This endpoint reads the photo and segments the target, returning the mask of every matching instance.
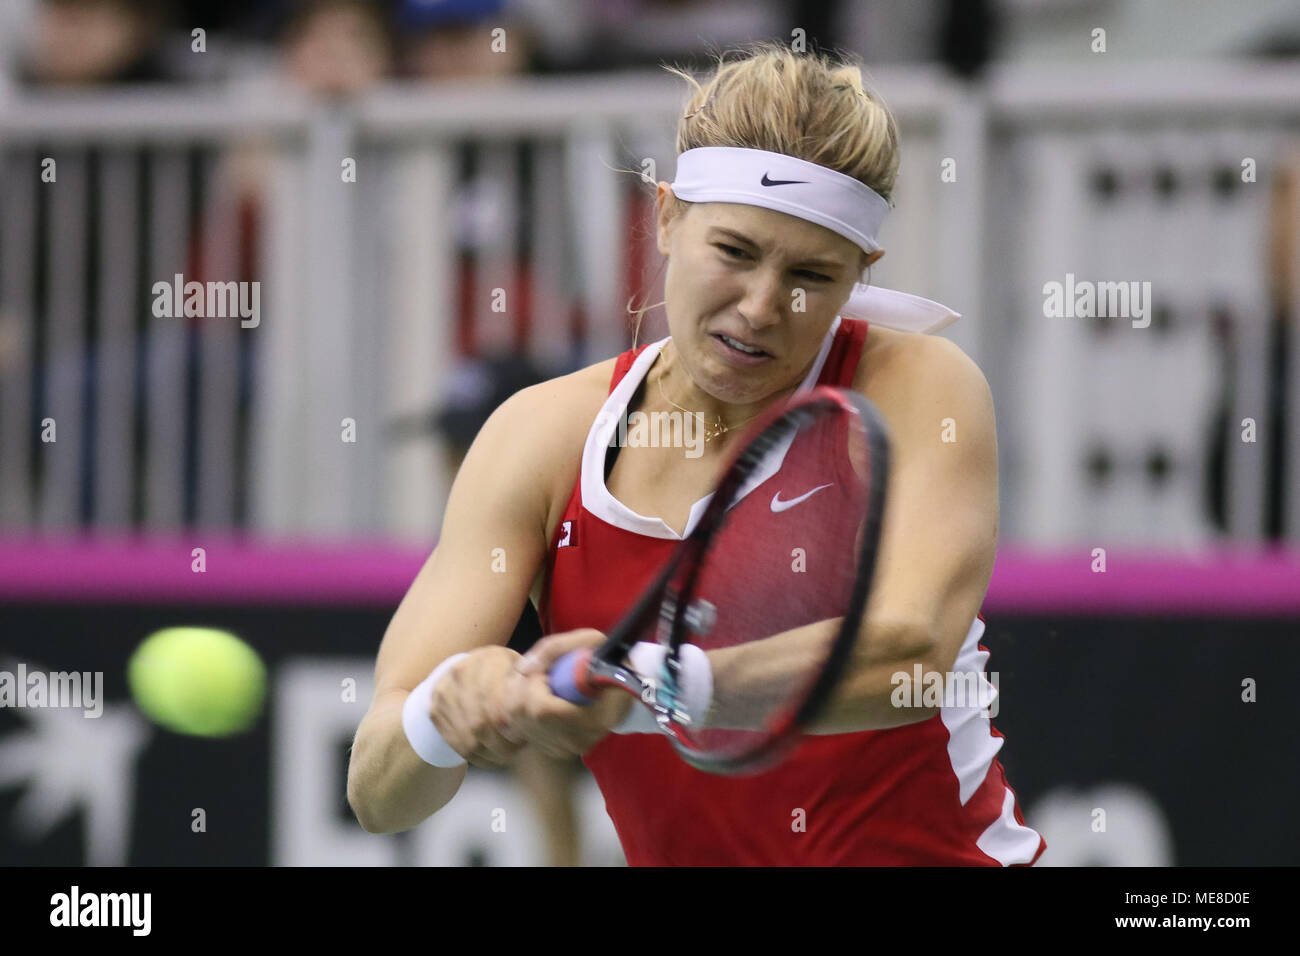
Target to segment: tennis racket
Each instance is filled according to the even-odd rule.
[[[884,421],[870,401],[855,392],[821,385],[774,406],[748,429],[699,519],[628,614],[612,629],[603,645],[569,653],[554,663],[548,675],[553,694],[585,706],[609,686],[635,694],[644,710],[632,715],[639,728],[664,733],[683,760],[702,771],[723,774],[753,773],[772,766],[798,744],[802,730],[818,718],[846,668],[865,612],[875,565],[888,471],[889,441]]]

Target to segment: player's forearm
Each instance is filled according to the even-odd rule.
[[[796,675],[807,675],[821,667],[843,621],[837,617],[796,628],[759,641],[707,652],[713,676],[714,705],[707,720],[709,727],[755,728],[780,704],[790,699]],[[846,670],[821,716],[805,733],[831,734],[892,728],[926,719],[934,713],[933,709],[896,706],[896,673],[911,674],[914,663],[924,658],[933,645],[918,627],[868,621],[868,631],[856,644]]]
[[[712,673],[712,699],[705,726],[717,729],[759,729],[770,715],[790,700],[800,679],[821,667],[826,655],[826,650],[836,634],[837,621],[822,621],[783,632],[764,639],[707,651],[709,667]]]
[[[888,729],[926,720],[938,711],[933,708],[910,706],[910,696],[901,702],[896,674],[905,674],[910,678],[917,663],[929,670],[927,662],[934,647],[932,636],[918,625],[902,622],[897,623],[868,619],[866,628],[857,641],[843,677],[831,696],[822,715],[807,732],[815,734],[829,734]]]
[[[451,800],[465,776],[466,767],[440,768],[426,763],[410,746],[402,726],[402,710],[406,695],[401,692],[392,692],[384,698],[376,700],[359,727],[350,756],[347,789],[348,800],[362,827],[371,833],[391,833],[409,829],[419,824]]]

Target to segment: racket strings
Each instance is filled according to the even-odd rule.
[[[685,607],[674,609],[683,638],[708,652],[713,672],[713,700],[705,721],[679,730],[679,745],[703,753],[732,754],[756,749],[782,728],[807,697],[829,657],[838,636],[838,627],[821,623],[841,617],[857,581],[860,547],[868,505],[869,449],[859,418],[848,411],[825,411],[805,416],[792,441],[778,443],[762,451],[770,470],[772,454],[780,455],[780,468],[727,507],[726,518],[694,572]]]

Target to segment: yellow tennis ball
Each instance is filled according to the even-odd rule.
[[[198,627],[175,627],[161,630],[146,638],[133,654],[128,664],[128,683],[136,703],[147,716],[170,731],[197,736],[228,736],[248,729],[261,715],[265,696],[266,670],[261,658],[248,644],[226,631]]]

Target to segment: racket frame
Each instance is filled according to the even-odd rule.
[[[753,773],[772,765],[797,744],[800,730],[818,718],[846,668],[859,633],[874,573],[889,465],[889,436],[883,419],[870,401],[854,391],[830,386],[818,386],[772,408],[752,425],[695,528],[683,539],[653,582],[585,663],[578,663],[578,685],[588,697],[606,687],[616,687],[637,696],[653,713],[657,724],[684,761],[700,770],[716,774]],[[693,748],[677,733],[677,727],[689,728],[692,718],[676,706],[681,647],[690,633],[700,633],[689,625],[702,558],[725,521],[736,495],[775,446],[827,411],[847,412],[860,418],[866,440],[869,472],[865,479],[868,497],[865,523],[858,554],[858,573],[842,623],[815,681],[798,707],[774,715],[763,729],[767,735],[758,746],[735,753],[706,753]],[[657,641],[668,649],[657,679],[640,674],[623,664],[628,652],[657,616]]]

